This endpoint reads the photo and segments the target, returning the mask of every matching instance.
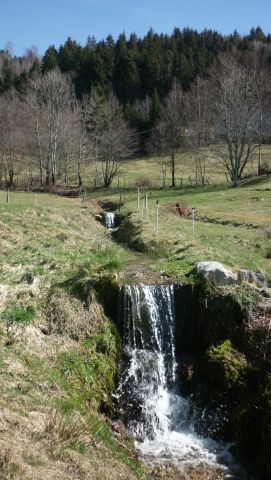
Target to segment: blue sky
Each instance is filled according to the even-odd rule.
[[[116,38],[124,30],[128,36],[131,32],[135,32],[142,37],[151,27],[158,32],[171,33],[175,26],[182,28],[186,26],[200,30],[207,28],[215,29],[224,34],[232,33],[235,28],[242,34],[248,33],[251,27],[260,25],[265,33],[271,32],[271,0],[142,0],[42,0],[7,0],[2,2],[1,11],[0,48],[4,48],[8,42],[12,42],[14,54],[20,55],[32,45],[37,45],[40,54],[43,54],[47,47],[52,44],[58,46],[70,36],[81,44],[85,43],[88,35],[95,36],[98,40],[104,38],[110,33]]]

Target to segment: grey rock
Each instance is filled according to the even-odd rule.
[[[203,276],[214,284],[218,286],[232,285],[238,283],[238,274],[224,267],[221,263],[214,261],[206,261],[197,263],[196,268],[197,273]]]
[[[253,272],[254,271],[242,269],[238,271],[239,282],[242,283],[249,283],[254,285],[259,288],[264,289],[266,289],[268,285],[267,286],[267,281],[266,277],[262,274]]]

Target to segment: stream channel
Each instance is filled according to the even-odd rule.
[[[143,462],[154,468],[164,465],[174,469],[175,475],[169,474],[160,478],[187,480],[223,480],[227,479],[242,480],[252,480],[234,458],[230,451],[231,445],[200,435],[197,431],[197,423],[201,413],[194,408],[193,403],[189,398],[182,395],[181,380],[178,374],[178,360],[175,354],[175,309],[174,286],[167,282],[149,283],[145,275],[151,262],[145,255],[136,254],[134,263],[127,272],[129,277],[139,277],[137,284],[123,286],[120,293],[119,312],[119,323],[123,340],[123,353],[117,389],[114,395],[114,403],[129,432],[134,436],[136,448]],[[108,230],[114,228],[112,217],[106,217]]]

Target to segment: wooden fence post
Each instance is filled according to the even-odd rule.
[[[156,234],[158,237],[159,231],[159,200],[157,200],[156,203]]]
[[[146,192],[145,197],[145,209],[146,217],[146,221],[149,222],[149,218],[148,205],[148,195]]]

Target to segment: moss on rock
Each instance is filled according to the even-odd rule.
[[[207,351],[205,357],[206,370],[209,381],[227,390],[235,385],[241,385],[244,381],[244,377],[247,367],[247,363],[245,357],[238,350],[234,349],[230,340],[226,340],[221,344],[217,346],[212,345]]]

